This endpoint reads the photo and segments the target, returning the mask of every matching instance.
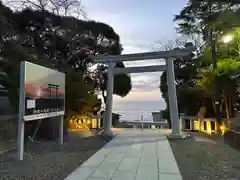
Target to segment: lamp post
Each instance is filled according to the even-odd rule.
[[[143,126],[143,120],[144,122],[143,118],[143,114],[141,114],[141,128],[142,132],[144,127]]]
[[[233,39],[233,35],[229,34],[230,35],[226,35],[222,37],[222,39],[223,43],[227,44],[231,42]]]
[[[216,43],[218,39],[217,38],[217,32],[216,34],[213,30],[210,35],[211,47],[212,62],[213,66],[213,70],[214,72],[217,68],[217,56],[216,47]],[[215,99],[216,116],[217,121],[220,125],[221,122],[220,109],[220,93],[219,88],[215,77],[214,79],[214,85],[215,95],[216,101]],[[233,36],[229,34],[228,35],[222,36],[222,42],[226,44],[232,41],[233,40]]]

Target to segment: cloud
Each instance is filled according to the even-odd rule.
[[[146,73],[141,75],[135,74],[131,76],[133,87],[133,91],[144,91],[148,92],[154,90],[159,87],[160,81],[160,73]]]
[[[90,19],[92,19],[103,22],[114,28],[115,32],[120,35],[120,39],[124,49],[123,54],[128,54],[153,51],[153,47],[159,39],[163,43],[167,43],[169,39],[172,39],[175,31],[173,27],[172,15],[180,9],[181,0],[175,3],[180,3],[173,7],[172,3],[166,3],[163,6],[160,1],[154,0],[151,3],[144,0],[123,0],[119,1],[105,0],[84,0],[82,5],[85,5]],[[144,100],[153,99],[151,100],[161,99],[161,93],[159,89],[161,72],[155,73],[141,73],[131,74],[133,88],[130,94],[125,97],[124,100]],[[164,60],[155,59],[154,60],[129,61],[124,63],[126,67],[160,65],[166,64]],[[114,100],[121,100],[121,98],[115,96]]]
[[[167,44],[169,40],[175,39],[176,36],[173,21],[172,23],[173,15],[179,13],[182,7],[186,6],[187,0],[183,0],[167,1],[163,3],[159,0],[150,0],[152,1],[141,0],[82,0],[88,14],[89,18],[98,21],[103,22],[113,27],[115,32],[120,35],[120,40],[124,49],[123,53],[127,54],[153,51],[155,44],[159,41],[163,44]],[[127,96],[123,98],[114,95],[114,107],[113,105],[114,112],[120,113],[122,115],[121,119],[126,120],[139,120],[142,113],[145,119],[152,119],[151,112],[160,110],[165,108],[165,103],[161,96],[161,93],[159,88],[161,71],[156,73],[141,73],[131,74],[133,87],[131,92]],[[125,62],[125,67],[140,66],[160,65],[165,64],[164,60],[160,60],[149,60],[130,62]]]
[[[159,101],[163,99],[162,98],[161,93],[159,89],[154,89],[156,90],[148,91],[131,91],[126,97],[122,98],[118,96],[114,96],[114,101],[118,102],[121,101],[146,101],[144,100],[151,101],[156,101],[158,99]]]
[[[162,73],[163,72],[156,72],[152,73],[137,73],[131,74],[132,86],[132,90],[130,94],[126,97],[123,99],[127,101],[130,100],[145,100],[150,99],[154,100],[159,98],[160,99],[162,98],[161,95],[159,88],[160,82],[160,77]],[[128,54],[144,52],[148,52],[152,51],[151,46],[146,44],[145,46],[144,43],[139,40],[140,41],[134,41],[132,36],[132,38],[128,38],[127,43],[124,42],[124,54]],[[131,67],[136,66],[134,67],[144,66],[161,65],[165,65],[165,61],[160,59],[154,59],[156,60],[151,60],[131,61],[126,61],[124,62],[126,67]],[[114,99],[117,100],[122,99],[118,97]],[[122,36],[125,37],[127,36]]]
[[[152,75],[148,74],[144,74],[138,75],[140,74],[135,74],[131,76],[132,84],[132,89],[130,93],[125,97],[123,98],[116,96],[115,95],[114,100],[119,101],[124,100],[129,101],[134,100],[138,101],[141,100],[157,100],[157,99],[161,100],[162,98],[161,93],[159,88],[160,82],[160,73],[152,73]]]

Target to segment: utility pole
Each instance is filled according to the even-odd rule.
[[[141,114],[141,128],[143,131],[143,123],[144,119],[143,118],[143,114]]]

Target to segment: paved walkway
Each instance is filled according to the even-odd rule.
[[[170,146],[166,136],[168,132],[167,130],[143,130],[125,129],[121,131],[120,130],[119,135],[107,144],[89,159],[67,177],[65,180],[182,180],[182,178],[177,165]]]

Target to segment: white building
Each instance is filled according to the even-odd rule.
[[[160,125],[156,125],[154,126],[159,126],[159,128],[163,129],[168,128],[168,124],[167,120],[163,119],[162,117],[162,113],[160,112],[152,112],[153,122],[157,123]]]

